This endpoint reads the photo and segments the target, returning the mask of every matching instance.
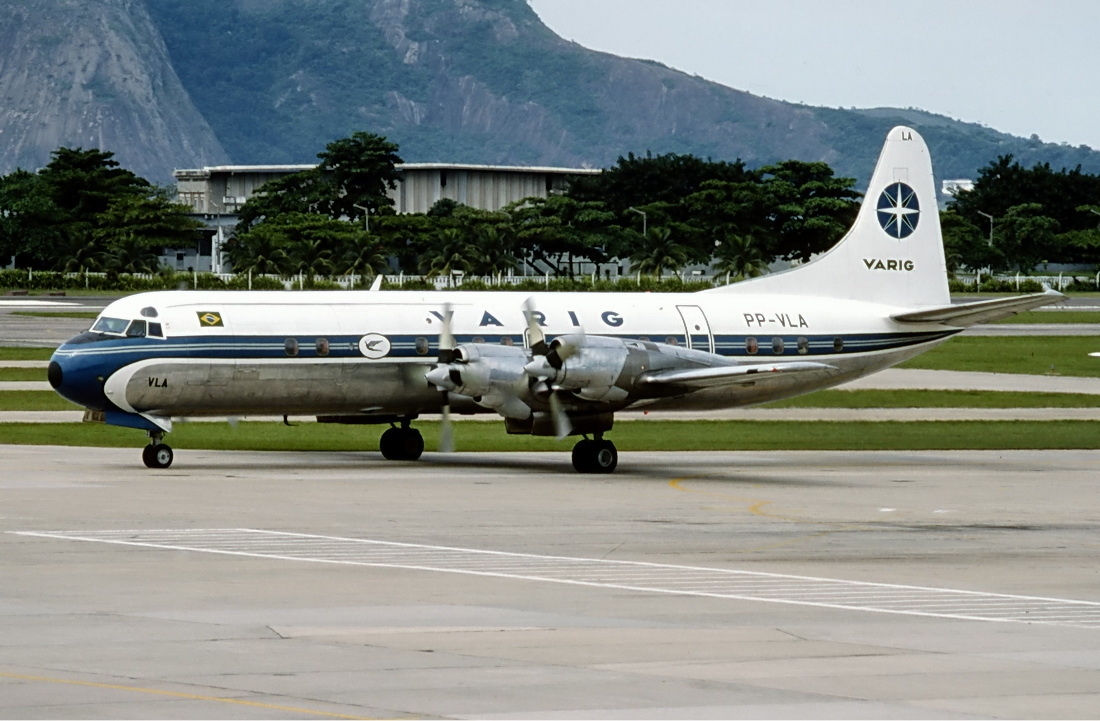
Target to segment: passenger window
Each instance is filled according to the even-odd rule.
[[[784,350],[784,340],[780,337],[774,337],[772,340],[772,350],[773,354],[778,355],[783,354]]]
[[[833,343],[833,350],[838,353],[842,352],[844,347],[844,340],[840,337],[835,337]]]
[[[754,355],[758,353],[759,347],[758,340],[754,337],[747,337],[745,342],[745,346],[746,350],[749,355]]]
[[[418,355],[426,355],[429,350],[429,343],[426,337],[417,337],[415,340],[415,350]]]
[[[315,343],[316,354],[319,356],[326,356],[329,354],[330,346],[329,341],[324,338],[318,338]]]
[[[678,346],[678,339],[673,336],[668,336],[665,340],[665,344],[672,346]]]
[[[284,343],[284,350],[287,356],[294,357],[298,355],[299,351],[299,345],[297,340],[293,338],[287,338]]]
[[[507,346],[511,346],[515,343],[512,338],[508,336],[502,336],[500,340],[501,345]]]
[[[126,337],[146,337],[146,321],[142,320],[136,320],[131,323],[126,332]]]
[[[797,340],[797,349],[798,353],[804,355],[809,352],[809,340],[805,337],[799,337]]]

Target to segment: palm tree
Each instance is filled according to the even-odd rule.
[[[652,273],[659,278],[664,269],[675,271],[687,263],[688,253],[686,248],[671,239],[671,231],[667,228],[659,227],[649,229],[641,244],[629,258],[633,270],[640,273]]]
[[[483,275],[495,276],[515,268],[518,264],[515,254],[515,234],[507,227],[502,229],[496,226],[481,226],[477,231],[476,263],[472,272]]]
[[[339,274],[372,277],[377,273],[383,273],[389,269],[389,263],[387,255],[380,241],[373,236],[366,233],[360,233],[348,239],[340,251],[338,259],[333,266]]]
[[[439,230],[419,259],[418,267],[421,272],[429,277],[441,274],[449,275],[458,270],[465,272],[469,270],[476,261],[476,249],[465,240],[459,230],[452,228],[445,228]]]
[[[303,273],[311,280],[318,275],[326,275],[332,272],[332,264],[330,260],[332,252],[327,246],[326,239],[319,237],[315,238],[304,238],[296,243],[292,247],[290,255],[295,272]]]
[[[749,277],[756,277],[768,272],[768,258],[752,236],[747,234],[730,234],[722,243],[716,254],[717,263],[716,268],[719,272],[728,273],[738,280]]]
[[[237,235],[227,247],[226,253],[236,273],[245,273],[283,275],[289,272],[291,260],[283,246],[283,236],[272,228],[261,224],[246,233]]]

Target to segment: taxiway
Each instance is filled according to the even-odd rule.
[[[933,452],[623,453],[616,475],[597,478],[570,473],[568,454],[427,454],[420,463],[385,463],[377,453],[314,454],[187,451],[187,463],[156,473],[134,463],[134,450],[0,446],[0,717],[314,718],[335,717],[616,718],[781,718],[1094,717],[1100,701],[1100,451]]]

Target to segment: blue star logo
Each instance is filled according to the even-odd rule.
[[[886,187],[879,198],[877,208],[878,219],[881,226],[886,233],[896,239],[903,239],[910,235],[916,229],[920,211],[918,198],[916,192],[906,184],[899,181]]]

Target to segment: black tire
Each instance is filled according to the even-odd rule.
[[[379,450],[387,460],[400,460],[399,452],[399,438],[401,431],[397,428],[391,427],[382,434],[379,440]]]
[[[390,428],[382,434],[379,443],[379,450],[387,460],[397,460],[414,461],[420,458],[424,450],[424,440],[422,435],[418,430],[410,428]]]
[[[147,446],[143,451],[143,460],[147,466],[151,468],[162,469],[168,468],[172,463],[174,459],[174,454],[170,446],[166,444],[160,443]]]
[[[593,448],[596,442],[588,439],[582,439],[575,444],[572,453],[572,463],[575,470],[579,473],[590,473],[595,472],[593,457],[594,453]]]
[[[402,429],[403,433],[401,439],[401,452],[402,460],[414,461],[420,458],[424,450],[425,445],[423,437],[419,430],[410,428],[408,429]]]

